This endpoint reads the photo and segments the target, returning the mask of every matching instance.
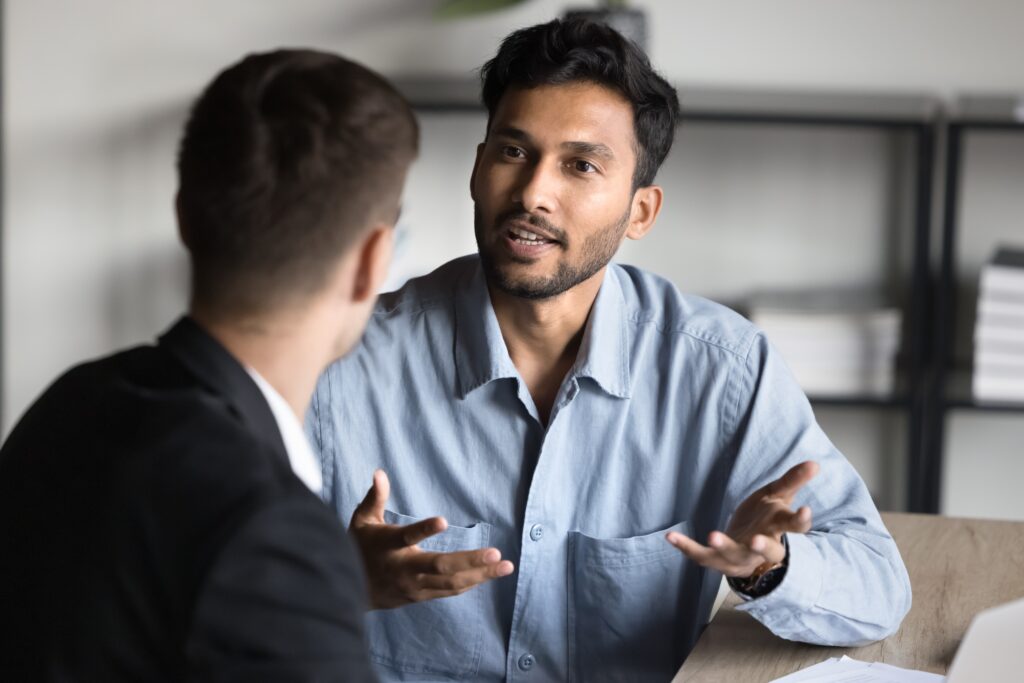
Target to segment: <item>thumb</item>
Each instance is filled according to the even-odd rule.
[[[385,507],[390,493],[390,485],[389,480],[383,469],[377,469],[373,475],[373,482],[365,497],[356,508],[353,514],[351,523],[353,526],[371,524],[383,524]]]

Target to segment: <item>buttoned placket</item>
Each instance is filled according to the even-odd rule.
[[[520,552],[514,608],[507,653],[506,672],[508,680],[529,680],[538,676],[530,674],[538,665],[536,650],[531,644],[537,636],[533,634],[522,633],[521,625],[525,620],[525,609],[542,609],[546,607],[530,600],[527,587],[533,578],[531,572],[542,563],[544,556],[552,551],[559,535],[564,535],[565,530],[551,528],[546,523],[550,516],[540,501],[544,499],[542,492],[550,483],[549,473],[553,459],[560,455],[556,450],[561,442],[558,437],[566,427],[568,415],[559,420],[579,393],[579,385],[574,368],[564,382],[555,401],[535,465],[523,518],[520,522]],[[520,378],[520,399],[536,421],[536,426],[543,429],[538,418],[538,412],[523,382]]]

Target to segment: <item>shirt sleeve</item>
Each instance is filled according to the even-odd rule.
[[[807,504],[813,513],[812,530],[806,534],[788,534],[790,559],[784,579],[769,594],[738,605],[776,634],[786,639],[822,645],[855,646],[881,639],[895,632],[911,606],[911,589],[908,575],[895,543],[885,527],[862,479],[816,424],[810,404],[779,355],[759,333],[754,340],[743,367],[734,379],[735,399],[731,416],[734,426],[736,461],[727,490],[726,503],[732,511],[750,494],[804,460],[816,460],[820,466],[819,473],[797,494],[793,508]]]
[[[187,645],[188,681],[374,681],[363,632],[365,610],[364,581],[356,550],[330,509],[317,501],[298,497],[268,505],[250,518],[228,542],[207,574],[197,601]]]

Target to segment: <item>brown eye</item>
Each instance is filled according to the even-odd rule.
[[[575,170],[581,173],[591,173],[596,172],[597,168],[592,164],[584,160],[578,160],[574,162],[574,166]]]
[[[524,156],[523,152],[520,148],[510,145],[506,145],[501,148],[501,153],[505,156],[511,158],[520,158]]]

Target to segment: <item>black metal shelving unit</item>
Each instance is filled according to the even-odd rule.
[[[905,279],[904,322],[898,390],[891,396],[859,395],[810,397],[814,405],[905,411],[907,416],[908,506],[911,511],[923,511],[927,498],[916,486],[931,463],[925,452],[925,421],[928,415],[925,389],[930,357],[931,300],[930,247],[931,214],[936,122],[941,103],[933,97],[889,94],[792,92],[761,90],[742,91],[683,87],[678,89],[682,110],[682,122],[740,125],[771,125],[869,129],[910,136],[913,142],[912,252],[910,271]],[[399,78],[393,80],[419,112],[435,114],[481,112],[478,82],[470,78]]]
[[[1024,98],[1004,96],[985,96],[981,97],[964,97],[956,101],[947,124],[946,157],[944,171],[944,199],[940,267],[937,288],[935,326],[934,372],[925,422],[927,428],[924,449],[929,456],[920,472],[921,511],[938,513],[941,503],[940,498],[947,417],[950,410],[965,409],[980,412],[1024,414],[1024,402],[979,402],[970,395],[970,371],[957,367],[954,355],[954,338],[956,327],[957,262],[957,238],[965,138],[970,134],[1005,132],[1024,134]]]
[[[924,439],[927,404],[924,388],[929,364],[929,342],[927,334],[931,296],[929,260],[931,223],[932,186],[934,169],[935,131],[939,102],[928,97],[842,93],[838,94],[780,92],[736,92],[682,89],[683,120],[714,123],[755,124],[875,129],[912,136],[915,149],[913,193],[913,251],[911,271],[905,285],[908,293],[903,309],[906,320],[901,353],[902,389],[890,396],[809,396],[815,406],[866,408],[887,411],[904,411],[907,417],[906,436],[907,472],[907,508],[912,511],[922,511],[916,484],[928,462]]]
[[[4,257],[4,200],[6,146],[5,141],[6,99],[4,95],[6,88],[6,62],[5,58],[6,4],[0,0],[0,263]],[[4,290],[2,278],[0,278],[0,424],[2,426],[6,408],[4,393],[6,370],[3,363],[4,350],[3,337],[6,328],[2,300]]]
[[[753,124],[873,129],[911,136],[914,143],[913,211],[912,215],[913,249],[911,270],[905,283],[907,296],[903,307],[905,318],[901,356],[902,376],[893,395],[808,396],[817,407],[864,408],[887,411],[902,410],[907,414],[907,503],[910,511],[918,511],[913,483],[926,460],[923,440],[926,403],[922,388],[928,371],[929,343],[927,334],[931,296],[929,263],[935,139],[935,124],[939,107],[938,101],[926,96],[886,95],[858,93],[816,93],[773,91],[737,91],[679,88],[683,121],[742,125]]]

